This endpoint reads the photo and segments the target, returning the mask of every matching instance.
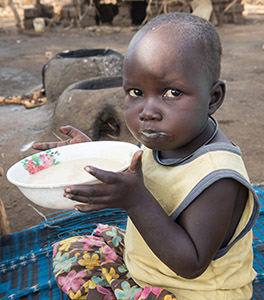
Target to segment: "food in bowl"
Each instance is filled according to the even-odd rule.
[[[97,167],[104,170],[115,172],[119,172],[123,171],[129,167],[133,155],[139,148],[135,145],[130,143],[114,141],[100,141],[83,143],[64,146],[37,153],[22,160],[13,165],[7,172],[7,179],[18,187],[23,194],[30,200],[36,204],[44,207],[56,209],[72,209],[78,202],[63,197],[64,189],[66,185],[89,184],[93,184],[99,181],[84,170],[85,166],[90,165]]]
[[[26,182],[28,184],[34,184],[36,185],[45,183],[45,184],[67,185],[74,184],[74,182],[78,182],[78,184],[86,183],[87,181],[95,179],[94,177],[84,170],[84,166],[91,165],[101,169],[110,171],[115,170],[121,170],[123,166],[121,162],[103,158],[90,157],[92,158],[88,158],[68,161],[60,164],[54,165],[30,176]]]

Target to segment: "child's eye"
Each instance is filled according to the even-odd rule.
[[[143,95],[143,92],[141,90],[137,89],[132,89],[128,90],[128,92],[129,96],[134,97],[139,97]]]
[[[167,89],[163,95],[163,97],[170,98],[174,98],[179,96],[182,95],[182,91],[181,91],[177,89]]]

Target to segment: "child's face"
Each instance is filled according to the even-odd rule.
[[[208,81],[201,71],[197,62],[201,60],[198,50],[183,44],[175,31],[166,26],[162,26],[154,30],[150,31],[137,43],[132,43],[129,48],[125,59],[124,68],[124,89],[126,93],[125,102],[126,107],[125,112],[128,127],[137,140],[149,148],[159,150],[173,150],[186,145],[201,133],[206,128],[208,117],[208,107],[211,95],[211,87]]]

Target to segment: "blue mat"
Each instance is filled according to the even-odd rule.
[[[257,272],[257,276],[253,284],[254,290],[254,297],[251,299],[258,300],[263,300],[264,298],[264,185],[260,185],[262,186],[255,186],[255,190],[260,202],[260,214],[253,229],[254,237],[253,243],[254,257],[254,267]]]
[[[95,227],[97,223],[101,223],[110,224],[125,228],[126,218],[125,212],[121,210],[106,210],[87,214],[83,214],[76,211],[61,211],[58,216],[56,214],[49,215],[48,221],[42,223],[27,230],[0,237],[0,299],[6,299],[44,300],[70,299],[58,289],[52,273],[52,244],[56,241],[75,235],[90,234]]]
[[[95,227],[97,223],[101,223],[114,225],[125,228],[126,218],[126,213],[121,210],[103,210],[103,211],[86,214],[83,214],[76,211],[61,211],[48,216],[48,220],[32,228],[8,235],[0,237],[0,299],[46,300],[70,300],[67,296],[58,289],[52,273],[52,244],[56,241],[75,235],[90,234]],[[254,267],[258,274],[254,282],[254,296],[251,300],[257,300],[264,299],[264,186],[254,187],[261,203],[261,212],[253,230],[254,232],[254,240],[253,245],[255,258],[254,263]]]

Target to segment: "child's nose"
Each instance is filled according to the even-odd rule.
[[[158,121],[162,119],[161,113],[158,108],[155,104],[153,100],[153,99],[151,100],[146,100],[144,103],[144,105],[139,115],[140,120],[143,121],[147,121],[154,120]]]

